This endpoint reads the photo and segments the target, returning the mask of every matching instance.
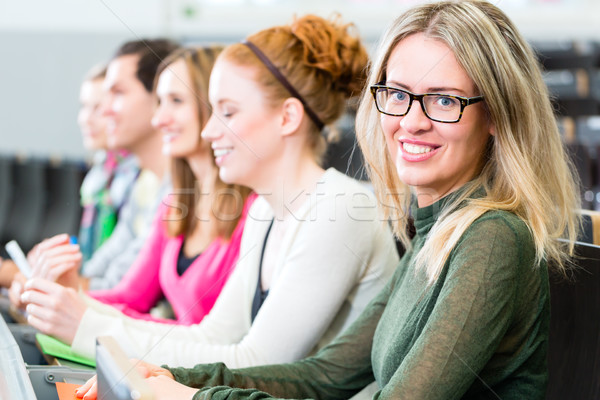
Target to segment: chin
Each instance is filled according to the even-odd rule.
[[[220,168],[219,171],[219,176],[222,181],[227,184],[240,184],[240,182],[241,178],[233,171],[232,170],[225,167],[226,168]]]

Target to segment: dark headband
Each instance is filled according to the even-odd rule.
[[[244,40],[242,44],[246,45],[260,60],[276,78],[288,91],[291,95],[299,100],[303,105],[306,112],[313,122],[315,123],[319,130],[323,130],[324,124],[317,115],[309,106],[303,98],[285,77],[279,70],[266,56],[262,51],[251,42]]]

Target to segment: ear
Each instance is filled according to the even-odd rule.
[[[491,136],[495,136],[496,134],[495,124],[490,122],[489,125],[489,132]]]
[[[296,98],[291,97],[286,99],[283,103],[281,107],[282,116],[281,125],[283,135],[290,135],[298,130],[303,120],[304,116],[304,108],[301,102]]]

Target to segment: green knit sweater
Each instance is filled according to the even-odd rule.
[[[295,363],[229,370],[222,363],[198,365],[191,369],[179,368],[170,369],[177,381],[189,386],[202,388],[193,399],[259,399],[277,397],[282,398],[347,399],[375,379],[380,389],[374,399],[543,399],[547,382],[546,357],[550,311],[548,278],[546,265],[535,267],[532,237],[525,223],[513,214],[501,211],[490,211],[479,218],[468,228],[452,252],[438,280],[429,288],[423,271],[414,269],[414,258],[450,196],[428,207],[413,208],[416,230],[412,249],[404,255],[393,278],[349,329],[314,356]]]

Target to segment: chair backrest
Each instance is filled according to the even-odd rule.
[[[14,157],[6,155],[0,155],[0,238],[4,237],[3,232],[6,227],[12,203],[13,188],[12,169],[14,161]],[[1,246],[5,243],[0,243]]]
[[[592,208],[594,204],[594,185],[595,187],[594,170],[595,164],[589,150],[588,146],[580,143],[571,143],[566,145],[567,151],[578,173],[581,183],[581,193],[582,207],[587,208]]]
[[[551,315],[548,358],[549,384],[546,399],[600,399],[600,247],[577,242],[576,251],[578,257],[571,281],[554,277],[550,280],[551,304]]]
[[[339,134],[338,140],[328,145],[323,161],[323,166],[326,168],[332,167],[345,174],[353,178],[360,180],[368,180],[364,164],[364,160],[362,152],[357,142],[354,125],[354,115],[348,111],[341,119],[337,127]]]
[[[46,238],[59,233],[66,233],[74,235],[78,234],[81,217],[80,194],[80,188],[86,169],[85,164],[81,162],[67,161],[50,164],[46,171],[46,183],[48,199],[45,214],[45,219],[41,231],[41,237]]]
[[[8,216],[6,225],[3,231],[3,243],[13,239],[17,240],[25,252],[40,240],[40,230],[43,223],[47,197],[45,177],[45,170],[47,163],[45,160],[35,159],[17,160],[12,169],[13,191],[10,212]]]

